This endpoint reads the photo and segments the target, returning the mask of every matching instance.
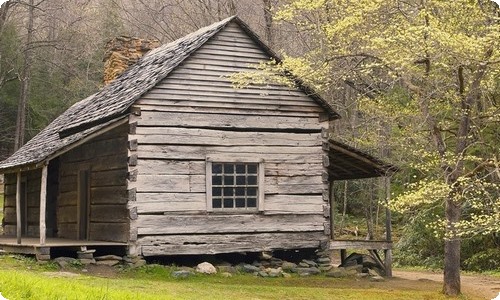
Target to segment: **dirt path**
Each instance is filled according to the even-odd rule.
[[[500,291],[500,278],[482,275],[461,275],[462,292],[486,299],[493,299],[499,295]],[[439,273],[412,271],[393,270],[393,275],[396,279],[399,278],[414,281],[431,281],[437,283],[442,284],[443,280],[443,274]]]

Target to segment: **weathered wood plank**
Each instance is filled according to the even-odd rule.
[[[265,214],[316,214],[323,213],[323,207],[324,203],[321,195],[266,195],[265,200]]]
[[[126,188],[124,184],[123,186],[117,186],[95,187],[91,187],[91,204],[126,204],[128,201],[128,196]],[[76,193],[75,196],[76,198]]]
[[[247,101],[235,99],[221,99],[226,101],[209,102],[202,98],[195,100],[182,99],[184,98],[178,96],[178,99],[162,99],[164,98],[153,95],[143,97],[136,101],[136,105],[148,105],[180,108],[185,107],[190,107],[220,109],[237,109],[241,112],[250,110],[263,111],[271,110],[281,112],[308,113],[312,115],[322,112],[321,107],[294,105],[298,103],[288,104],[277,104],[270,101],[261,101],[262,103],[256,103],[252,101]]]
[[[272,163],[266,160],[265,169],[265,175],[268,176],[315,176],[321,174],[325,171],[320,161],[315,162],[314,164],[314,160],[310,161],[308,159],[307,163],[301,163],[297,160],[280,163]]]
[[[75,190],[67,192],[60,192],[58,197],[57,204],[59,206],[68,206],[77,205],[77,191]]]
[[[151,236],[140,238],[137,243],[142,246],[142,255],[146,256],[165,255],[192,255],[213,254],[237,252],[250,252],[271,251],[277,249],[318,248],[321,242],[326,240],[322,232],[309,232],[307,233],[272,233],[250,234],[216,235],[187,235],[165,236]]]
[[[205,193],[138,193],[136,205],[139,214],[150,213],[182,212],[203,212],[207,210],[206,203],[206,197]]]
[[[184,106],[178,105],[174,106],[164,105],[161,103],[158,105],[141,103],[140,106],[144,111],[152,111],[175,112],[191,112],[195,113],[216,114],[249,115],[266,116],[280,116],[303,117],[318,117],[319,113],[317,112],[299,111],[289,110],[291,111],[283,110],[276,110],[260,109],[244,110],[237,106],[230,108],[224,107],[202,106]]]
[[[222,56],[230,58],[233,57],[236,59],[243,58],[247,58],[265,61],[265,60],[269,60],[269,57],[262,53],[257,53],[245,52],[241,50],[239,51],[220,50],[201,47],[202,48],[198,49],[196,55],[205,55],[218,56]]]
[[[201,129],[173,128],[139,127],[137,130],[138,134],[130,137],[137,139],[139,144],[162,144],[209,145],[218,146],[222,145],[227,146],[298,146],[304,147],[321,146],[322,141],[319,133],[299,133],[265,132],[241,132]]]
[[[296,176],[292,177],[265,177],[265,193],[268,194],[322,194],[323,191],[327,189],[326,185],[322,181],[322,176]]]
[[[205,192],[205,175],[145,175],[139,174],[136,182],[129,182],[128,188],[135,188],[138,193],[143,192],[171,192],[176,193]]]
[[[167,87],[171,85],[181,86],[185,88],[194,87],[204,87],[208,89],[212,88],[216,88],[233,89],[233,85],[231,81],[216,81],[208,80],[202,77],[198,79],[192,81],[188,81],[177,79],[174,77],[167,77],[156,86],[161,87]],[[268,83],[266,84],[250,84],[243,88],[238,89],[241,90],[254,90],[263,92],[268,91],[296,91],[300,93],[305,93],[296,88],[278,84]],[[201,59],[190,58],[190,61],[197,63],[215,65],[231,65],[233,64],[225,61],[213,60],[208,61]]]
[[[318,122],[318,117],[307,118],[301,117],[256,116],[240,115],[210,114],[176,113],[166,112],[158,112],[144,111],[141,119],[137,121],[138,126],[158,126],[181,127],[195,127],[234,128],[252,128],[257,130],[262,129],[287,129],[291,131],[306,130],[315,130],[320,131],[323,125]],[[137,134],[137,127],[135,132]]]
[[[321,212],[321,215],[276,215],[272,216],[254,215],[236,215],[232,214],[226,215],[191,215],[187,216],[155,215],[140,215],[137,221],[138,231],[138,235],[197,233],[195,234],[209,233],[274,232],[293,232],[324,231],[324,218]]]
[[[59,224],[60,223],[76,223],[77,219],[77,206],[75,205],[73,206],[59,206],[57,210],[58,226]]]
[[[163,89],[154,89],[141,97],[141,101],[138,103],[143,103],[142,99],[146,100],[179,101],[189,101],[205,103],[216,105],[227,104],[243,104],[269,106],[271,105],[280,106],[294,106],[313,111],[321,112],[321,108],[317,104],[305,96],[300,97],[290,96],[276,96],[261,94],[248,95],[242,94],[237,94],[236,92],[224,93],[196,91],[169,90]]]
[[[128,220],[128,210],[126,205],[91,205],[90,210],[90,222],[109,223],[126,223]]]
[[[77,239],[77,226],[76,222],[74,223],[60,223],[58,220],[58,237],[62,238],[73,239]]]
[[[127,168],[118,169],[105,171],[96,172],[92,171],[91,178],[91,187],[114,186],[125,186],[128,172],[127,173]]]
[[[206,155],[202,154],[204,152],[185,153],[183,156],[181,152],[168,152],[163,150],[168,148],[168,146],[143,145],[138,152],[139,159],[152,159],[156,160],[167,159],[182,159],[205,160]],[[237,158],[249,161],[258,161],[264,158],[266,162],[279,163],[285,163],[289,161],[303,161],[307,160],[313,162],[317,162],[318,157],[313,154],[279,154],[272,153],[268,154],[258,153],[249,153],[239,152]],[[213,152],[209,154],[224,156],[226,160],[231,161],[235,159],[235,154],[237,152],[227,153],[223,152],[217,153]],[[206,152],[207,156],[210,152]]]
[[[139,174],[146,175],[205,175],[205,161],[183,161],[148,159],[142,159],[138,161],[137,169]],[[163,148],[162,151],[166,151],[168,149]],[[141,150],[143,147],[141,145]]]
[[[90,223],[89,228],[90,226],[90,231],[89,236],[91,240],[105,241],[118,242],[127,242],[128,238],[129,231],[129,225],[126,223]]]
[[[308,95],[299,90],[287,87],[263,85],[251,85],[241,88],[235,88],[232,84],[225,82],[216,82],[196,81],[182,84],[184,83],[178,80],[172,79],[161,84],[158,84],[154,89],[178,91],[204,91],[209,90],[212,92],[216,92],[224,94],[251,95],[281,96],[295,96],[291,98],[300,97],[304,98]]]
[[[94,158],[86,162],[92,165],[92,171],[94,172],[111,170],[124,168],[127,164],[127,153],[126,149],[122,149],[124,150],[111,155],[102,156]],[[78,168],[83,162],[72,162],[70,163],[65,163],[61,168],[60,172],[61,176],[76,175],[78,172]]]

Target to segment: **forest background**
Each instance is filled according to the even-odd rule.
[[[400,171],[392,178],[391,208],[397,212],[393,217],[396,243],[395,260],[397,264],[442,268],[446,250],[459,248],[458,258],[462,269],[479,271],[500,269],[500,227],[499,172],[500,126],[499,98],[500,94],[499,66],[500,14],[498,5],[489,0],[465,0],[449,1],[427,0],[350,1],[336,0],[258,0],[151,0],[10,0],[0,7],[0,159],[4,159],[71,105],[103,87],[103,60],[107,41],[121,35],[158,40],[165,44],[195,30],[231,15],[237,15],[284,59],[281,65],[273,62],[262,64],[259,73],[234,75],[235,83],[243,87],[249,80],[282,80],[277,74],[291,71],[317,90],[343,118],[333,123],[332,137],[369,152],[399,167]],[[336,206],[336,236],[353,234],[372,239],[383,238],[385,183],[382,179],[337,182],[333,189]]]

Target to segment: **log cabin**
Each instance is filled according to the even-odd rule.
[[[241,89],[234,88],[228,75],[252,70],[261,62],[278,57],[238,17],[230,17],[149,52],[117,78],[96,93],[73,105],[9,158],[0,163],[0,173],[5,174],[5,200],[0,247],[6,251],[36,254],[39,259],[50,259],[50,249],[56,247],[122,246],[131,255],[151,256],[269,251],[279,249],[327,248],[342,249],[349,247],[342,243],[332,247],[329,185],[332,181],[390,175],[394,167],[358,150],[328,138],[329,123],[340,117],[330,104],[309,88],[299,83],[294,87],[273,83],[253,84]],[[391,249],[385,243],[382,249]]]

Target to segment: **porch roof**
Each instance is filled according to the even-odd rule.
[[[355,148],[334,140],[330,140],[328,146],[329,167],[328,168],[330,180],[340,180],[359,179],[384,176],[389,176],[398,171],[398,168],[358,149]]]

